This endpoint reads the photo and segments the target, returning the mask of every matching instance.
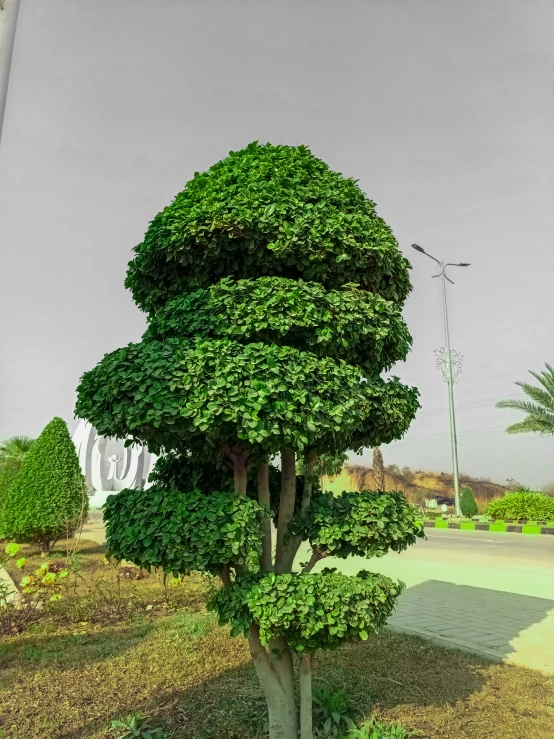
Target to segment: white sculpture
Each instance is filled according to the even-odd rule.
[[[158,457],[148,452],[146,448],[136,445],[123,448],[123,454],[112,453],[108,456],[107,449],[109,442],[122,444],[122,441],[111,440],[106,437],[99,436],[90,423],[81,420],[74,433],[73,437],[82,471],[86,479],[89,494],[106,493],[140,486],[149,487],[148,478]]]

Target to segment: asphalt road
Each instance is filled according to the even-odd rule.
[[[422,552],[435,554],[446,553],[455,556],[467,555],[474,557],[502,556],[512,560],[535,562],[540,566],[547,565],[554,566],[554,535],[526,535],[514,533],[493,533],[481,531],[469,531],[425,529],[427,540],[420,540],[410,549],[418,553]]]

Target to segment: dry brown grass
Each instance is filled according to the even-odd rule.
[[[188,607],[176,615],[164,616],[163,607],[127,614],[124,621],[78,623],[43,621],[23,635],[0,639],[0,738],[5,739],[108,739],[115,736],[109,729],[110,722],[137,712],[149,718],[153,725],[163,727],[171,739],[262,739],[264,704],[245,639],[231,639],[200,606],[204,593],[198,578],[183,587],[190,592]],[[347,688],[353,719],[360,720],[370,715],[420,730],[422,739],[552,739],[554,735],[554,678],[512,665],[491,664],[487,660],[461,652],[438,648],[419,638],[386,631],[363,644],[351,644],[334,653],[320,654],[315,663],[314,684],[324,684],[332,690]],[[91,571],[104,556],[101,548],[90,542],[82,542],[82,549]],[[151,598],[158,586],[154,578],[135,583]]]
[[[109,722],[137,711],[149,717],[153,724],[164,727],[172,739],[261,737],[262,697],[244,639],[232,639],[206,615],[191,614],[152,622],[134,623],[98,630],[85,629],[53,635],[28,635],[0,642],[0,724],[9,739],[109,739]],[[546,705],[554,699],[554,683],[539,673],[509,665],[494,665],[465,653],[436,648],[418,638],[385,632],[364,644],[349,645],[335,653],[320,655],[315,667],[316,683],[324,683],[332,689],[347,688],[353,713],[358,719],[373,714],[420,730],[429,739],[551,739],[554,735],[554,710]]]

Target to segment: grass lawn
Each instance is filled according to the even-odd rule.
[[[0,638],[0,737],[12,739],[106,739],[117,736],[109,728],[110,722],[136,712],[149,718],[152,725],[164,728],[171,739],[235,739],[263,737],[263,699],[244,639],[230,639],[227,628],[220,628],[202,606],[203,584],[196,578],[176,588],[181,600],[168,603],[159,594],[162,585],[153,577],[122,585],[139,591],[134,607],[103,620],[94,617],[81,624],[68,616],[41,620],[22,634]],[[346,687],[354,720],[374,714],[379,718],[419,730],[427,739],[552,739],[554,735],[554,679],[513,665],[495,665],[477,656],[433,646],[422,639],[386,631],[362,644],[351,644],[333,653],[321,653],[314,664],[315,684],[324,684],[334,691]],[[104,555],[97,544],[82,542],[83,556],[93,572]],[[158,604],[147,611],[143,604],[149,601]],[[82,584],[84,597],[88,586]]]

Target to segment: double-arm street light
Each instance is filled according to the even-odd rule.
[[[471,266],[467,263],[445,263],[426,252],[422,247],[416,244],[411,244],[414,249],[435,261],[440,267],[440,273],[432,277],[442,277],[443,310],[446,350],[438,352],[438,358],[437,365],[442,369],[448,389],[450,431],[452,452],[455,508],[457,517],[461,515],[459,486],[459,477],[458,460],[453,387],[455,379],[461,368],[461,357],[451,350],[448,319],[446,281],[453,282],[446,274],[445,270],[447,266],[458,267],[464,267]]]

